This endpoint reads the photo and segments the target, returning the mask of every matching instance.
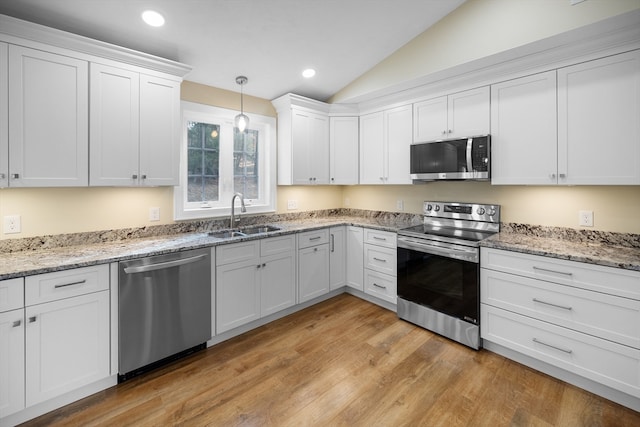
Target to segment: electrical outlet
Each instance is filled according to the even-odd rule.
[[[579,225],[582,226],[589,227],[593,227],[594,225],[593,211],[585,210],[580,210],[579,213]]]
[[[396,207],[397,211],[403,211],[404,209],[404,204],[403,200],[397,200],[396,203]]]
[[[289,210],[293,210],[298,209],[298,204],[297,200],[288,200],[287,205],[287,209]]]
[[[350,206],[350,198],[346,197],[345,199],[344,197],[344,204],[346,207]]]
[[[159,221],[160,219],[160,208],[158,207],[152,207],[150,208],[149,209],[149,221]]]
[[[3,227],[4,234],[13,234],[21,232],[21,219],[20,215],[8,215],[4,217],[4,229]]]

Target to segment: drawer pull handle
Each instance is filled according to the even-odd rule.
[[[536,270],[558,274],[564,275],[569,277],[573,275],[571,272],[565,272],[548,269],[535,266],[533,266],[533,269]]]
[[[386,289],[386,286],[383,286],[378,284],[374,282],[373,285],[375,287],[381,288],[382,289]]]
[[[386,241],[387,239],[383,237],[373,236],[373,239],[376,240]]]
[[[553,345],[541,341],[534,337],[532,340],[533,342],[552,348],[561,351],[565,353],[570,354],[572,353],[572,350],[570,349],[563,348]]]
[[[374,262],[375,261],[382,262],[386,263],[387,261],[386,259],[382,259],[375,257],[373,257]]]
[[[321,236],[317,236],[315,237],[309,238],[310,241],[321,239]]]
[[[57,289],[59,288],[62,288],[70,286],[83,284],[86,283],[86,278],[85,280],[75,281],[77,282],[72,282],[64,284],[58,284],[53,287]]]
[[[19,327],[21,324],[22,323],[21,320],[16,320],[18,321],[14,321],[12,325],[14,327]]]
[[[537,299],[538,298],[533,298],[532,301],[538,303],[543,304],[570,311],[572,310],[572,307],[570,306],[559,305],[554,303],[549,302]]]

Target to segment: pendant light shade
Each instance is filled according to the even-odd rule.
[[[249,124],[249,117],[244,114],[243,107],[243,85],[248,82],[248,78],[244,76],[237,76],[236,79],[236,83],[240,85],[241,89],[241,113],[236,116],[234,121],[235,125],[240,132],[244,132],[248,128]]]

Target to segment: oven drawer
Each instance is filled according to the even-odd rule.
[[[540,256],[490,248],[481,248],[481,267],[518,275],[610,294],[640,300],[640,272],[610,267],[601,266]]]
[[[397,244],[397,235],[396,233],[384,231],[365,228],[364,231],[364,243],[367,243],[375,245],[382,246],[390,248],[396,248]]]
[[[481,326],[482,338],[542,361],[640,398],[640,350],[574,331],[483,304]]]
[[[364,285],[366,293],[395,304],[397,303],[397,282],[396,277],[381,273],[369,270],[365,270],[365,281]]]
[[[586,333],[640,349],[640,301],[590,291],[481,268],[481,298],[483,303],[497,307]]]
[[[397,274],[397,249],[393,248],[394,249],[368,244],[364,244],[365,256],[365,268],[389,275],[396,276]]]

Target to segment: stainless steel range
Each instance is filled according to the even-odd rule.
[[[403,229],[398,232],[398,280],[397,291],[398,295],[397,312],[399,317],[478,350],[481,346],[479,318],[479,242],[500,230],[500,206],[449,202],[423,202],[424,220],[422,225]]]

